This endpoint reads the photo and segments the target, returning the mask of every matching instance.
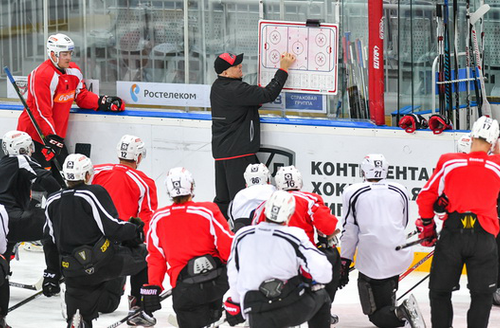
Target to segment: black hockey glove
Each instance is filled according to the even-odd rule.
[[[103,95],[99,97],[98,104],[98,111],[104,111],[121,112],[125,110],[125,104],[120,97]]]
[[[154,311],[161,309],[160,298],[161,288],[156,285],[143,285],[141,289],[140,289],[142,305],[144,312],[151,316]]]
[[[233,301],[232,300],[230,296],[224,303],[224,307],[226,312],[226,319],[230,326],[234,326],[240,323],[243,323],[245,320],[242,315],[241,310],[240,304]]]
[[[50,297],[59,294],[61,290],[60,287],[59,283],[60,277],[58,274],[45,270],[43,276],[44,277],[42,286],[42,290],[43,294],[47,297]]]
[[[136,247],[144,243],[145,236],[144,235],[144,223],[140,218],[136,217],[130,217],[129,222],[135,225],[136,227],[136,235],[133,239],[127,240],[122,243],[124,246],[131,247]]]
[[[349,269],[352,262],[353,261],[345,258],[341,258],[340,276],[339,283],[339,289],[341,289],[348,284],[349,280]]]
[[[43,149],[42,148],[42,153],[45,157],[46,161],[49,161],[56,156],[59,155],[64,146],[64,138],[54,134],[52,134],[45,137],[45,141],[46,143]]]
[[[416,131],[414,130],[420,129],[424,129],[428,127],[428,124],[426,119],[422,116],[418,114],[407,114],[402,117],[399,122],[399,127],[400,127],[406,131],[408,133],[412,133]]]

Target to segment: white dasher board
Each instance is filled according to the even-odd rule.
[[[297,58],[295,63],[290,67],[288,79],[283,90],[308,93],[337,94],[338,81],[338,24],[322,24],[318,27],[308,27],[305,23],[261,20],[259,24],[259,60],[258,79],[260,87],[268,84],[280,66],[281,53],[288,52],[294,54]]]

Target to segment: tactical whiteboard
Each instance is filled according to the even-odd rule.
[[[259,24],[259,45],[258,80],[260,87],[268,84],[280,66],[281,53],[288,52],[294,54],[297,58],[295,63],[289,68],[289,76],[283,90],[306,93],[337,94],[338,80],[338,24],[322,24],[318,27],[308,27],[305,23],[261,20]]]

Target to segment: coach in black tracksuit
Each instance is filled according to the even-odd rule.
[[[69,326],[71,325],[71,318],[78,308],[85,323],[85,327],[92,327],[91,321],[98,317],[98,312],[106,313],[114,311],[119,304],[121,294],[117,296],[115,285],[118,277],[134,274],[146,269],[144,258],[146,250],[141,237],[142,227],[119,219],[117,211],[107,191],[101,185],[88,185],[93,175],[92,162],[83,154],[69,154],[63,165],[63,171],[69,187],[51,195],[47,202],[46,212],[47,222],[45,227],[60,255],[60,263],[48,263],[47,271],[56,270],[60,265],[67,287],[65,296]],[[129,241],[130,247],[119,246],[118,242]]]
[[[260,163],[256,156],[260,146],[260,119],[258,110],[263,103],[272,102],[278,97],[288,77],[287,69],[295,62],[295,56],[284,52],[280,62],[280,67],[273,78],[265,88],[254,85],[250,85],[242,81],[242,66],[243,54],[236,55],[225,53],[218,56],[214,64],[215,70],[218,76],[211,88],[212,132],[212,151],[215,162],[216,195],[214,201],[226,217],[229,204],[238,191],[245,188],[244,171],[249,164]]]

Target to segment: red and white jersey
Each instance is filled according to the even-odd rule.
[[[188,261],[196,257],[208,254],[218,258],[224,263],[228,261],[233,238],[233,234],[230,230],[227,222],[216,204],[209,202],[195,202],[189,201],[182,204],[174,204],[155,211],[150,224],[150,229],[147,236],[147,246],[149,254],[146,259],[148,263],[148,276],[150,284],[162,286],[165,274],[168,273],[172,289],[176,286],[177,279],[181,270],[187,265]]]
[[[131,216],[136,217],[140,217],[145,224],[144,231],[148,231],[151,218],[158,205],[157,196],[157,189],[154,180],[150,178],[143,172],[121,164],[103,164],[94,166],[95,174],[91,184],[102,185],[109,193],[119,214],[120,219],[127,221]]]
[[[294,196],[296,203],[295,211],[289,221],[288,226],[293,226],[301,228],[305,231],[311,242],[314,244],[314,228],[326,235],[331,235],[335,231],[338,220],[331,212],[329,208],[325,206],[322,197],[317,194],[303,191],[288,191]],[[262,203],[256,210],[252,224],[256,224],[265,221],[264,209],[265,203]]]
[[[472,152],[468,154],[458,153],[450,153],[442,155],[439,160],[433,174],[419,194],[417,200],[419,215],[423,218],[434,218],[433,204],[443,192],[450,202],[447,208],[448,213],[457,212],[462,213],[471,212],[476,214],[483,229],[496,236],[499,231],[499,223],[497,211],[497,201],[500,191],[500,155],[489,155],[484,152]]]
[[[28,77],[28,90],[27,103],[33,114],[44,135],[56,134],[65,139],[66,134],[70,110],[74,100],[79,107],[97,110],[99,96],[87,90],[83,80],[83,75],[79,67],[74,63],[70,63],[70,67],[66,69],[64,73],[57,69],[52,62],[48,59],[32,71]],[[23,131],[29,134],[34,141],[42,142],[31,121],[25,109],[24,109],[18,120],[17,130]]]

